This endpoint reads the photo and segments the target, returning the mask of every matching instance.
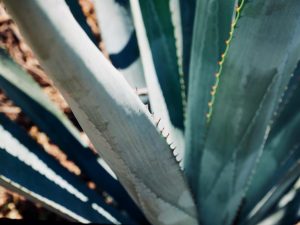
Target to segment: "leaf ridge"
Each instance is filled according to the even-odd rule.
[[[219,66],[219,70],[218,71],[215,75],[216,78],[215,83],[212,87],[211,94],[211,99],[208,104],[208,112],[206,116],[207,117],[207,121],[209,124],[213,111],[213,105],[215,101],[215,97],[218,87],[220,81],[220,77],[223,69],[223,64],[227,55],[230,45],[230,43],[232,40],[235,28],[239,20],[241,11],[244,6],[245,0],[242,0],[239,6],[236,7],[236,16],[231,26],[231,29],[229,33],[229,37],[227,41],[226,42],[226,47],[224,52],[221,56],[221,60],[218,62]]]

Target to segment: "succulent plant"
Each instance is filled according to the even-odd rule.
[[[2,0],[41,64],[69,104],[75,116],[97,151],[98,155],[93,154],[81,141],[76,129],[59,110],[55,108],[32,79],[2,51],[0,57],[0,86],[6,93],[72,160],[78,164],[88,177],[114,198],[119,207],[115,208],[105,203],[97,192],[87,188],[83,182],[41,151],[19,127],[0,114],[0,183],[21,193],[72,220],[83,222],[103,222],[127,224],[201,224],[205,225],[262,224],[293,224],[299,220],[300,160],[300,108],[297,100],[300,96],[300,2],[296,0],[229,0],[225,1],[211,0],[139,0],[94,0],[97,17],[110,61],[100,51],[77,1],[47,0]],[[146,97],[139,98],[138,91],[147,93]],[[102,159],[106,162],[105,166],[98,164]],[[106,172],[107,164],[113,172]]]

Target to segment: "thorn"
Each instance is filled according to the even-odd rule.
[[[161,118],[159,118],[160,119],[156,122],[156,126],[157,128],[161,120]]]
[[[172,142],[169,146],[171,149],[172,150],[174,151],[175,150],[177,146],[173,144],[175,143]]]
[[[236,12],[238,12],[238,14],[241,10],[242,5],[236,7]]]
[[[178,154],[176,158],[176,159],[179,164],[182,160],[182,158],[180,156],[179,159],[177,157],[180,155]]]

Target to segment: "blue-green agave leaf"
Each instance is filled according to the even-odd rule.
[[[48,122],[44,117],[39,116],[39,114],[33,110],[30,113],[30,108],[25,106],[26,103],[23,103],[22,98],[18,101],[17,94],[14,95],[14,91],[7,87],[6,86],[10,84],[14,86],[20,91],[26,94],[33,101],[39,104],[43,108],[53,115],[68,131],[68,132],[72,134],[76,140],[84,145],[80,138],[80,135],[78,131],[62,112],[58,109],[44,93],[37,83],[18,65],[13,61],[4,49],[0,48],[0,68],[1,88],[6,91],[10,95],[13,100],[18,102],[18,103],[29,115],[38,120]],[[37,114],[29,114],[34,112]],[[48,124],[51,126],[51,123]]]
[[[300,85],[299,80],[293,80],[297,85],[293,91],[292,95],[287,101],[284,106],[284,108],[272,126],[270,133],[260,160],[246,195],[246,202],[243,208],[244,213],[249,212],[254,206],[272,187],[279,179],[284,172],[300,158],[300,152],[299,154],[300,144],[299,138],[300,132],[300,108],[298,103],[300,95]]]
[[[149,219],[155,224],[179,224],[180,220],[184,224],[196,224],[195,206],[184,177],[165,140],[157,131],[151,115],[116,69],[110,64],[82,31],[71,16],[63,1],[57,0],[38,0],[22,2],[9,0],[4,3],[20,28],[23,34],[43,65],[73,109],[76,116],[93,143],[96,149],[108,163],[131,195],[143,210]],[[165,215],[177,215],[171,218]],[[63,16],[64,20],[62,22],[59,15]],[[147,130],[147,136],[142,132]],[[40,35],[35,35],[38,30]]]
[[[94,3],[103,41],[107,52],[112,63],[124,76],[125,78],[133,88],[146,88],[143,67],[141,62],[137,39],[132,19],[130,8],[129,1],[101,0],[95,0]]]
[[[221,58],[222,53],[225,51],[225,41],[229,38],[230,34],[231,24],[234,11],[235,0],[225,1],[212,1],[207,0],[203,1],[197,1],[193,34],[189,74],[189,87],[186,130],[186,141],[185,170],[193,190],[196,195],[198,195],[198,182],[200,167],[200,161],[204,147],[204,143],[207,132],[206,115],[208,111],[208,103],[211,97],[211,88],[215,80],[214,74],[218,72],[219,67],[218,62]]]
[[[172,21],[172,16],[170,8],[170,1],[159,1],[161,0],[145,1],[141,0],[139,2],[146,31],[151,50],[152,56],[158,79],[169,113],[171,121],[175,127],[183,129],[183,124],[185,97],[185,90],[184,86],[183,75],[180,71],[178,65],[178,59],[176,46],[175,31]]]
[[[186,0],[184,1],[180,1],[180,2],[181,24],[183,37],[183,53],[182,51],[183,57],[183,63],[182,61],[183,67],[183,72],[186,84],[188,84],[188,78],[190,62],[191,48],[192,44],[193,30],[194,20],[195,16],[196,0]]]
[[[199,170],[198,197],[199,210],[203,224],[231,224],[241,204],[257,161],[261,153],[268,134],[273,113],[284,90],[300,58],[300,26],[298,22],[300,18],[300,2],[296,0],[288,1],[256,0],[258,1],[241,1],[242,9],[238,7],[238,12],[242,11],[234,32],[229,42],[229,48],[220,64],[222,68],[215,83],[214,92],[210,103],[204,136],[205,141],[194,150],[203,151]],[[211,217],[212,213],[219,215],[218,217]],[[278,26],[282,27],[279,31]]]
[[[83,222],[118,223],[134,223],[120,214],[117,210],[106,204],[96,192],[88,188],[86,184],[75,175],[65,169],[53,158],[49,155],[27,135],[27,133],[18,126],[12,122],[2,114],[0,114],[0,177],[1,183],[18,191],[31,199],[41,203],[55,212],[61,213],[68,218],[78,221]]]
[[[278,211],[284,211],[281,213],[282,217],[274,224],[282,225],[289,224],[296,224],[300,219],[300,189],[299,184],[298,185],[298,187],[294,187],[290,192],[281,199],[281,202],[279,202],[278,209],[279,207]],[[280,203],[284,203],[282,207]],[[298,179],[298,181],[297,183],[299,183],[299,181]]]
[[[96,38],[87,22],[87,20],[85,16],[79,3],[79,1],[75,0],[65,0],[66,3],[69,7],[71,12],[78,23],[88,36],[93,43],[97,46],[99,45],[97,38]]]
[[[300,105],[298,104],[298,100],[300,96],[300,63],[299,61],[296,69],[293,74],[289,83],[287,86],[284,94],[280,100],[279,105],[273,116],[273,122],[272,126],[271,131],[268,137],[268,141],[272,140],[281,130],[285,128],[286,124],[294,118],[296,114],[300,112]]]
[[[37,124],[40,129],[47,134],[52,141],[56,144],[67,154],[68,158],[74,161],[79,166],[83,173],[96,183],[96,185],[102,188],[114,198],[118,203],[120,207],[127,211],[130,215],[141,223],[146,223],[145,218],[138,208],[118,181],[111,176],[99,163],[101,159],[90,150],[82,144],[79,138],[79,134],[75,127],[73,127],[65,116],[54,105],[41,90],[37,83],[11,59],[3,49],[0,49],[0,86],[13,101],[22,108],[22,110],[33,122]]]
[[[156,71],[146,30],[144,25],[143,18],[139,2],[138,0],[130,0],[131,10],[136,31],[138,40],[138,43],[141,55],[141,60],[143,65],[146,83],[147,83],[147,87],[150,105],[150,110],[153,114],[153,118],[157,121],[157,130],[163,134],[166,138],[167,143],[171,144],[176,147],[176,151],[174,152],[177,156],[176,158],[180,161],[182,160],[184,153],[184,143],[183,130],[174,126],[171,121],[168,107],[158,78],[157,71]],[[172,15],[177,15],[177,17],[173,16],[172,18],[172,22],[178,19],[178,10],[179,4],[177,0],[175,0],[170,8],[174,11]],[[178,29],[175,29],[177,34],[179,29]],[[178,26],[178,21],[176,23]],[[181,167],[183,165],[180,163]]]
[[[247,220],[243,222],[243,224],[254,225],[268,216],[271,212],[277,210],[275,209],[281,206],[281,205],[285,206],[291,197],[295,196],[299,190],[300,174],[300,161],[298,160],[282,177],[279,181],[255,207],[251,212]]]
[[[293,187],[293,190],[291,191],[280,200],[285,203],[285,202],[290,201],[285,205],[276,207],[268,216],[258,223],[256,224],[261,225],[270,225],[270,224],[274,225],[278,225],[297,224],[298,221],[299,223],[300,217],[300,192],[299,187],[296,191]]]

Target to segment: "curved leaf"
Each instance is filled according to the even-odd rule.
[[[269,130],[269,126],[272,115],[296,65],[300,58],[300,27],[298,22],[300,18],[300,2],[296,0],[286,1],[259,0],[257,1],[249,1],[245,4],[231,40],[229,49],[226,53],[225,60],[222,64],[222,69],[216,84],[216,93],[212,102],[210,117],[206,124],[205,143],[199,146],[200,152],[203,146],[198,187],[200,189],[198,197],[199,206],[201,215],[211,215],[212,212],[219,217],[203,216],[203,224],[230,224],[234,219],[241,204],[256,162],[260,155]],[[278,31],[279,25],[282,29]]]
[[[100,26],[101,32],[101,36],[104,42],[105,46],[110,58],[112,63],[124,76],[129,83],[133,88],[146,88],[143,67],[140,59],[140,55],[135,31],[131,15],[129,1],[101,0],[95,0],[94,3],[98,20]]]
[[[132,217],[136,219],[141,223],[145,223],[145,218],[118,181],[111,177],[112,176],[99,165],[99,157],[86,147],[80,141],[79,133],[76,128],[72,125],[62,112],[53,104],[34,80],[12,60],[4,50],[0,48],[0,86],[13,101],[22,108],[22,110],[26,115],[30,117],[33,122],[37,124],[39,128],[47,134],[53,142],[59,146],[67,155],[72,160],[79,166],[82,171],[100,187],[106,191],[117,201],[119,206],[128,212]]]
[[[40,202],[51,210],[61,214],[66,217],[73,220],[83,222],[118,223],[132,223],[134,222],[123,216],[115,209],[105,203],[97,193],[88,188],[86,184],[75,175],[71,173],[64,168],[53,158],[42,149],[19,127],[0,113],[0,183],[13,188],[18,192],[24,194],[31,199],[35,201]],[[101,211],[94,210],[96,205],[103,210]]]
[[[275,111],[271,130],[270,134],[267,141],[269,141],[273,139],[282,129],[285,129],[286,124],[296,116],[296,114],[300,112],[300,105],[298,104],[298,100],[300,96],[300,63],[299,61],[296,69],[293,74],[289,83],[286,88],[285,92],[283,96],[279,101],[279,105],[277,110]]]
[[[243,208],[244,213],[249,212],[254,206],[272,187],[285,171],[289,170],[289,166],[293,165],[300,157],[299,151],[300,147],[299,135],[300,133],[300,109],[298,104],[300,93],[300,84],[298,80],[298,85],[291,98],[281,113],[272,127],[263,152],[254,175],[251,180],[251,184],[246,194],[246,202]]]
[[[193,28],[195,16],[196,0],[187,0],[183,1],[180,1],[181,22],[183,41],[183,68],[183,72],[185,75],[185,81],[187,85],[188,83],[188,77],[189,73],[190,59],[192,42],[193,32]]]
[[[140,6],[138,0],[131,0],[130,3],[136,31],[137,33],[139,48],[140,48],[141,58],[143,64],[146,82],[149,95],[150,107],[155,119],[158,120],[157,125],[158,130],[162,132],[164,136],[168,136],[168,143],[173,143],[176,147],[176,152],[178,155],[178,160],[182,160],[184,152],[184,147],[183,132],[172,124],[170,118],[169,111],[160,86],[157,74],[152,57],[151,51],[145,28],[141,12]]]
[[[219,67],[218,62],[221,58],[222,53],[225,51],[225,42],[229,37],[232,18],[234,14],[234,10],[233,10],[236,0],[223,1],[213,0],[214,1],[205,0],[203,1],[197,1],[192,43],[190,69],[189,72],[189,87],[186,128],[185,140],[186,142],[185,165],[185,170],[191,184],[194,194],[198,197],[198,183],[202,153],[203,155],[204,144],[207,133],[206,115],[209,111],[208,106],[211,96],[211,88],[215,80],[214,74],[218,71]]]
[[[147,1],[139,1],[140,7],[142,14],[142,18],[145,28],[151,52],[152,59],[154,64],[157,77],[167,106],[172,124],[178,128],[183,129],[184,104],[185,100],[183,97],[185,90],[182,90],[181,84],[184,84],[183,78],[178,67],[178,62],[176,50],[176,41],[174,35],[174,28],[172,23],[170,7],[170,1],[161,1],[159,0]]]
[[[96,38],[87,22],[86,18],[79,3],[79,0],[65,0],[65,1],[69,7],[74,17],[81,27],[85,32],[93,43],[97,46],[99,44],[97,39]]]
[[[79,122],[100,154],[116,174],[118,178],[132,197],[143,210],[150,222],[160,224],[196,224],[195,206],[183,176],[164,138],[158,133],[149,113],[128,84],[90,41],[75,22],[65,4],[59,0],[27,0],[23,1],[9,0],[4,3],[42,64],[54,80],[69,104]],[[170,222],[168,214],[176,215]],[[141,131],[148,131],[146,135]],[[38,30],[39,35],[35,35]]]
[[[286,172],[282,178],[268,193],[256,206],[252,211],[249,217],[243,224],[251,225],[255,225],[265,217],[266,217],[271,209],[276,207],[276,203],[280,205],[280,199],[281,201],[287,192],[288,194],[290,189],[297,191],[297,189],[299,189],[299,184],[300,170],[300,161],[297,161],[290,170]]]

